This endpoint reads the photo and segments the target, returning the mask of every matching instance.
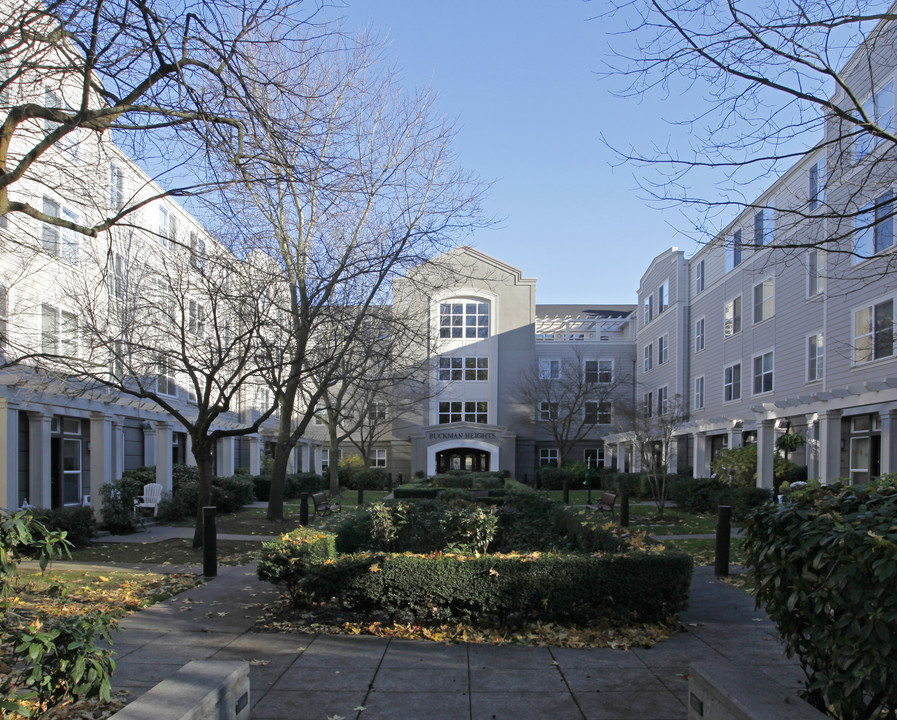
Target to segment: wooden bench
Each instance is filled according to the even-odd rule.
[[[318,492],[311,495],[314,505],[314,514],[324,516],[341,511],[341,506],[337,503],[330,501],[324,492]]]
[[[614,508],[617,495],[610,492],[604,492],[598,504],[594,505],[587,505],[588,508],[596,511],[609,512],[614,517]]]

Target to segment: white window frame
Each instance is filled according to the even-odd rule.
[[[158,394],[170,397],[177,397],[177,384],[173,371],[165,359],[160,359],[157,366],[156,386]]]
[[[668,308],[670,303],[669,288],[669,280],[665,279],[659,286],[657,292],[657,296],[658,300],[657,305],[657,312],[658,316],[664,312]]]
[[[894,84],[892,80],[876,92],[872,93],[863,104],[863,108],[868,117],[876,124],[888,131],[893,130],[894,106]],[[860,161],[871,153],[876,148],[882,139],[861,131],[857,136],[854,145],[854,157],[856,162]]]
[[[437,417],[437,424],[447,424],[463,421],[463,401],[440,401],[437,408],[438,412]]]
[[[168,249],[171,229],[171,214],[167,207],[164,203],[160,203],[158,207],[158,219],[157,238],[159,243],[164,247]]]
[[[539,358],[539,379],[544,380],[552,380],[561,379],[562,375],[562,363],[560,359],[556,358]]]
[[[190,241],[190,263],[193,268],[202,272],[204,269],[206,257],[206,246],[204,238],[197,231],[191,231],[189,235]]]
[[[825,254],[820,248],[811,248],[807,254],[807,269],[808,273],[807,296],[809,298],[815,297],[825,292],[825,277],[824,273],[825,261]]]
[[[463,298],[459,297],[441,301],[439,305],[439,335],[440,339],[457,340],[483,339],[490,337],[491,303],[487,300],[479,298]]]
[[[821,381],[824,375],[824,335],[819,331],[818,333],[811,334],[806,337],[805,347],[807,351],[806,382],[811,383]]]
[[[699,410],[704,409],[705,400],[704,389],[705,391],[704,379],[704,375],[695,377],[694,382],[694,409]]]
[[[669,360],[669,334],[667,333],[658,337],[657,346],[658,347],[657,354],[657,362],[658,366],[667,363]]]
[[[649,294],[644,300],[643,305],[643,326],[648,325],[654,318],[654,298],[653,294]]]
[[[372,452],[373,453],[371,458],[369,468],[387,468],[387,449],[383,448],[374,448]]]
[[[614,376],[614,361],[606,359],[598,359],[598,384],[609,384],[613,382]]]
[[[694,339],[695,337],[694,348],[694,352],[697,353],[702,352],[705,348],[705,326],[706,322],[704,316],[695,320]]]
[[[541,401],[537,409],[537,419],[541,422],[551,422],[558,419],[559,405],[557,402]]]
[[[773,207],[763,207],[756,210],[753,215],[754,243],[755,247],[765,247],[774,244],[775,240],[775,215]]]
[[[723,368],[724,381],[723,382],[723,403],[740,401],[742,396],[742,363],[739,362],[728,365]]]
[[[657,413],[659,417],[666,416],[669,412],[669,399],[668,386],[665,385],[658,388],[657,391]]]
[[[653,343],[647,343],[643,348],[643,371],[647,372],[653,369]]]
[[[539,448],[539,466],[542,467],[551,465],[552,463],[557,464],[559,460],[559,453],[557,448]]]
[[[727,301],[724,307],[724,336],[727,338],[736,336],[741,332],[743,324],[743,309],[742,296],[738,295]],[[737,304],[737,313],[735,310]]]
[[[695,294],[697,295],[703,292],[705,288],[705,262],[702,258],[695,266]]]
[[[654,394],[652,390],[648,392],[643,394],[643,412],[646,418],[650,418],[653,417],[654,411]]]
[[[729,272],[742,263],[743,259],[743,238],[741,229],[736,229],[733,233],[726,249],[726,271]]]
[[[110,171],[109,177],[110,179],[110,193],[109,197],[110,205],[110,209],[114,212],[118,212],[123,209],[125,202],[125,178],[124,171],[121,165],[115,161],[111,161],[109,165]]]
[[[889,191],[863,207],[855,219],[854,246],[853,264],[859,264],[873,256],[883,252],[894,246],[894,194]]]
[[[190,334],[199,337],[203,337],[205,330],[205,309],[203,305],[194,300],[190,299],[188,305],[188,330]]]
[[[773,317],[775,310],[775,285],[773,277],[768,277],[753,286],[752,291],[753,319],[753,324],[758,324]]]
[[[824,154],[812,163],[808,170],[808,202],[810,211],[815,210],[822,206],[825,202],[826,173],[825,168],[826,162]]]
[[[773,349],[752,355],[751,368],[752,396],[755,396],[768,394],[774,392],[774,371],[775,361]],[[758,360],[760,364],[758,369]]]
[[[895,301],[893,296],[880,299],[870,304],[853,311],[853,365],[860,365],[894,357],[894,319]],[[885,313],[887,305],[890,305],[890,324],[885,315],[879,320],[879,313]],[[868,314],[868,320],[860,319],[861,314]],[[863,327],[858,326],[863,321]]]

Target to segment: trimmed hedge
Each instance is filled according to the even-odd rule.
[[[257,567],[257,575],[261,580],[284,586],[294,603],[298,600],[300,584],[311,566],[320,564],[336,556],[335,536],[331,534],[304,528],[300,528],[282,535],[279,539],[269,542],[263,543],[261,555]]]
[[[284,499],[289,500],[299,498],[303,492],[313,493],[329,489],[329,482],[323,477],[315,473],[310,472],[288,475],[286,478],[284,488]],[[251,477],[255,496],[257,500],[266,502],[270,499],[271,477],[265,475]]]
[[[727,485],[717,479],[705,478],[679,478],[674,480],[670,488],[670,499],[682,510],[693,513],[715,513],[719,505],[728,505],[732,507],[733,516],[737,519],[743,519],[751,509],[758,507],[771,499],[771,493],[768,489],[753,487],[735,487]]]
[[[600,620],[649,622],[665,620],[686,606],[693,561],[686,553],[671,553],[601,556],[580,554],[528,556],[383,555],[373,554],[347,556],[309,568],[303,588],[309,598],[319,601],[339,600],[344,606],[359,611],[385,610],[393,616],[421,620],[496,621],[511,624],[534,621],[588,623]]]
[[[66,531],[66,540],[76,548],[82,548],[88,546],[96,532],[97,526],[92,507],[66,507],[50,509],[44,508],[34,509],[32,513],[34,518],[40,522],[48,531]]]

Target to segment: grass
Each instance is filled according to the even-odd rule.
[[[715,539],[682,539],[662,541],[667,548],[679,550],[689,553],[692,557],[696,566],[704,566],[715,565]],[[730,547],[730,564],[744,564],[743,543],[742,539],[732,537]]]
[[[109,543],[72,551],[71,561],[86,563],[111,563],[117,565],[194,565],[203,563],[202,549],[194,549],[190,539],[174,539],[155,543]],[[217,540],[218,559],[219,565],[239,565],[252,561],[258,554],[261,544],[256,541],[239,541]],[[64,565],[66,561],[59,561],[56,566]]]

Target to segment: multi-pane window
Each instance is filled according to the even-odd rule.
[[[540,448],[539,453],[539,466],[557,465],[559,458],[559,454],[557,448]]]
[[[893,196],[890,192],[877,198],[874,202],[863,207],[855,220],[854,249],[855,253],[853,261],[857,263],[894,245]]]
[[[654,406],[653,407],[654,396],[653,392],[648,392],[643,395],[643,410],[644,416],[649,418],[653,416]]]
[[[561,376],[561,361],[556,359],[540,359],[539,364],[539,375],[540,379],[559,379]]]
[[[754,243],[757,247],[771,245],[774,241],[774,217],[772,208],[762,208],[755,212],[754,217]]]
[[[814,248],[809,251],[807,257],[808,281],[808,297],[813,297],[823,292],[825,288],[825,284],[823,270],[824,257],[821,250]]]
[[[205,310],[203,305],[191,299],[188,306],[188,330],[192,335],[202,336],[204,332],[205,322]]]
[[[438,379],[441,381],[461,381],[463,378],[463,362],[464,358],[460,357],[441,357],[439,360]]]
[[[464,421],[474,423],[488,423],[488,403],[484,401],[449,401],[447,402],[440,402],[438,408],[438,420],[439,424],[444,424]]]
[[[817,160],[810,166],[808,176],[808,197],[810,210],[813,210],[821,206],[825,201],[825,160],[824,156]]]
[[[700,260],[695,267],[695,294],[699,294],[705,290],[705,260]]]
[[[159,242],[165,247],[168,247],[170,234],[170,215],[166,206],[160,204],[159,208],[158,219],[158,228],[157,233]]]
[[[613,360],[588,360],[584,362],[585,370],[585,382],[589,384],[598,383],[608,383],[612,382],[613,376]]]
[[[734,232],[727,249],[726,262],[726,271],[729,271],[741,264],[743,255],[742,231],[739,229]]]
[[[894,355],[894,299],[890,299],[861,309],[854,313],[854,363],[863,363]]]
[[[204,270],[206,254],[205,240],[196,232],[190,231],[190,258],[191,266],[198,270]]]
[[[695,377],[694,384],[694,409],[699,410],[704,408],[704,376]]]
[[[654,298],[653,294],[646,297],[643,304],[643,324],[646,325],[652,321],[654,316]]]
[[[77,357],[78,351],[78,326],[76,314],[65,311],[60,311],[55,307],[44,304],[41,308],[41,352],[50,355],[60,355],[64,357]]]
[[[484,401],[468,401],[464,403],[464,420],[468,422],[485,424],[488,423],[488,403]]]
[[[329,448],[321,448],[321,466],[322,470],[328,470],[330,463],[330,452]]]
[[[741,399],[741,364],[739,363],[724,368],[724,401],[727,402]]]
[[[109,287],[113,297],[120,300],[124,298],[126,290],[127,262],[125,257],[117,253],[113,252],[110,260],[110,264],[108,269],[109,277]]]
[[[449,402],[440,402],[438,408],[438,424],[445,424],[457,422],[461,422],[463,417],[463,403],[459,401],[453,401]]]
[[[598,425],[608,425],[612,424],[612,403],[609,401],[603,401],[598,403]]]
[[[609,425],[612,421],[612,416],[611,403],[608,401],[588,401],[584,403],[585,411],[585,423],[592,425]]]
[[[701,318],[695,321],[694,342],[694,346],[695,352],[699,352],[703,350],[705,346],[705,318]]]
[[[595,425],[598,421],[598,403],[595,401],[586,401],[584,404],[584,422],[588,425]]]
[[[178,394],[173,370],[170,365],[165,359],[161,359],[158,364],[157,379],[157,390],[160,394],[174,397]]]
[[[599,374],[598,365],[598,360],[586,360],[584,363],[584,379],[587,384],[597,383]]]
[[[653,366],[653,346],[650,342],[649,344],[645,345],[643,349],[643,368],[645,372],[651,370]]]
[[[772,351],[753,357],[753,394],[755,395],[773,391],[773,352]]]
[[[123,208],[125,200],[124,195],[124,173],[122,167],[114,162],[110,162],[110,209],[115,212],[119,211]]]
[[[657,345],[657,361],[658,365],[668,362],[669,356],[669,338],[668,333],[658,338]]]
[[[754,324],[758,323],[771,317],[774,313],[774,281],[771,279],[767,279],[753,287],[753,320]]]
[[[74,264],[78,262],[79,240],[75,230],[44,222],[42,230],[42,247],[45,251],[70,263]],[[68,208],[63,207],[55,201],[45,196],[43,200],[43,211],[48,217],[61,218],[75,224],[78,224],[78,214]]]
[[[464,301],[453,301],[440,304],[440,338],[485,338],[489,336],[489,304],[484,302]]]
[[[725,337],[733,336],[741,331],[741,297],[739,296],[726,303],[724,311],[724,331]]]
[[[553,421],[558,419],[558,402],[553,402],[544,401],[539,404],[538,415],[539,421]]]
[[[658,389],[657,394],[657,412],[659,416],[664,416],[669,412],[668,399],[668,386],[664,386]]]
[[[368,419],[371,424],[375,424],[386,420],[387,414],[387,406],[386,402],[376,401],[371,403],[368,409]]]
[[[657,292],[658,304],[658,314],[663,313],[669,305],[669,281],[665,280],[659,287]]]
[[[385,468],[387,465],[387,449],[373,449],[370,461],[370,468]]]
[[[874,123],[887,132],[891,132],[893,128],[894,100],[894,92],[893,81],[873,94],[863,105],[863,109],[870,121]],[[870,133],[862,131],[857,136],[854,147],[857,162],[867,155],[881,140]]]
[[[588,448],[583,450],[583,462],[590,468],[604,467],[605,463],[605,454],[604,447],[601,446],[597,448]]]
[[[823,335],[820,333],[808,336],[807,351],[807,381],[811,382],[823,379],[824,363],[824,342]]]

